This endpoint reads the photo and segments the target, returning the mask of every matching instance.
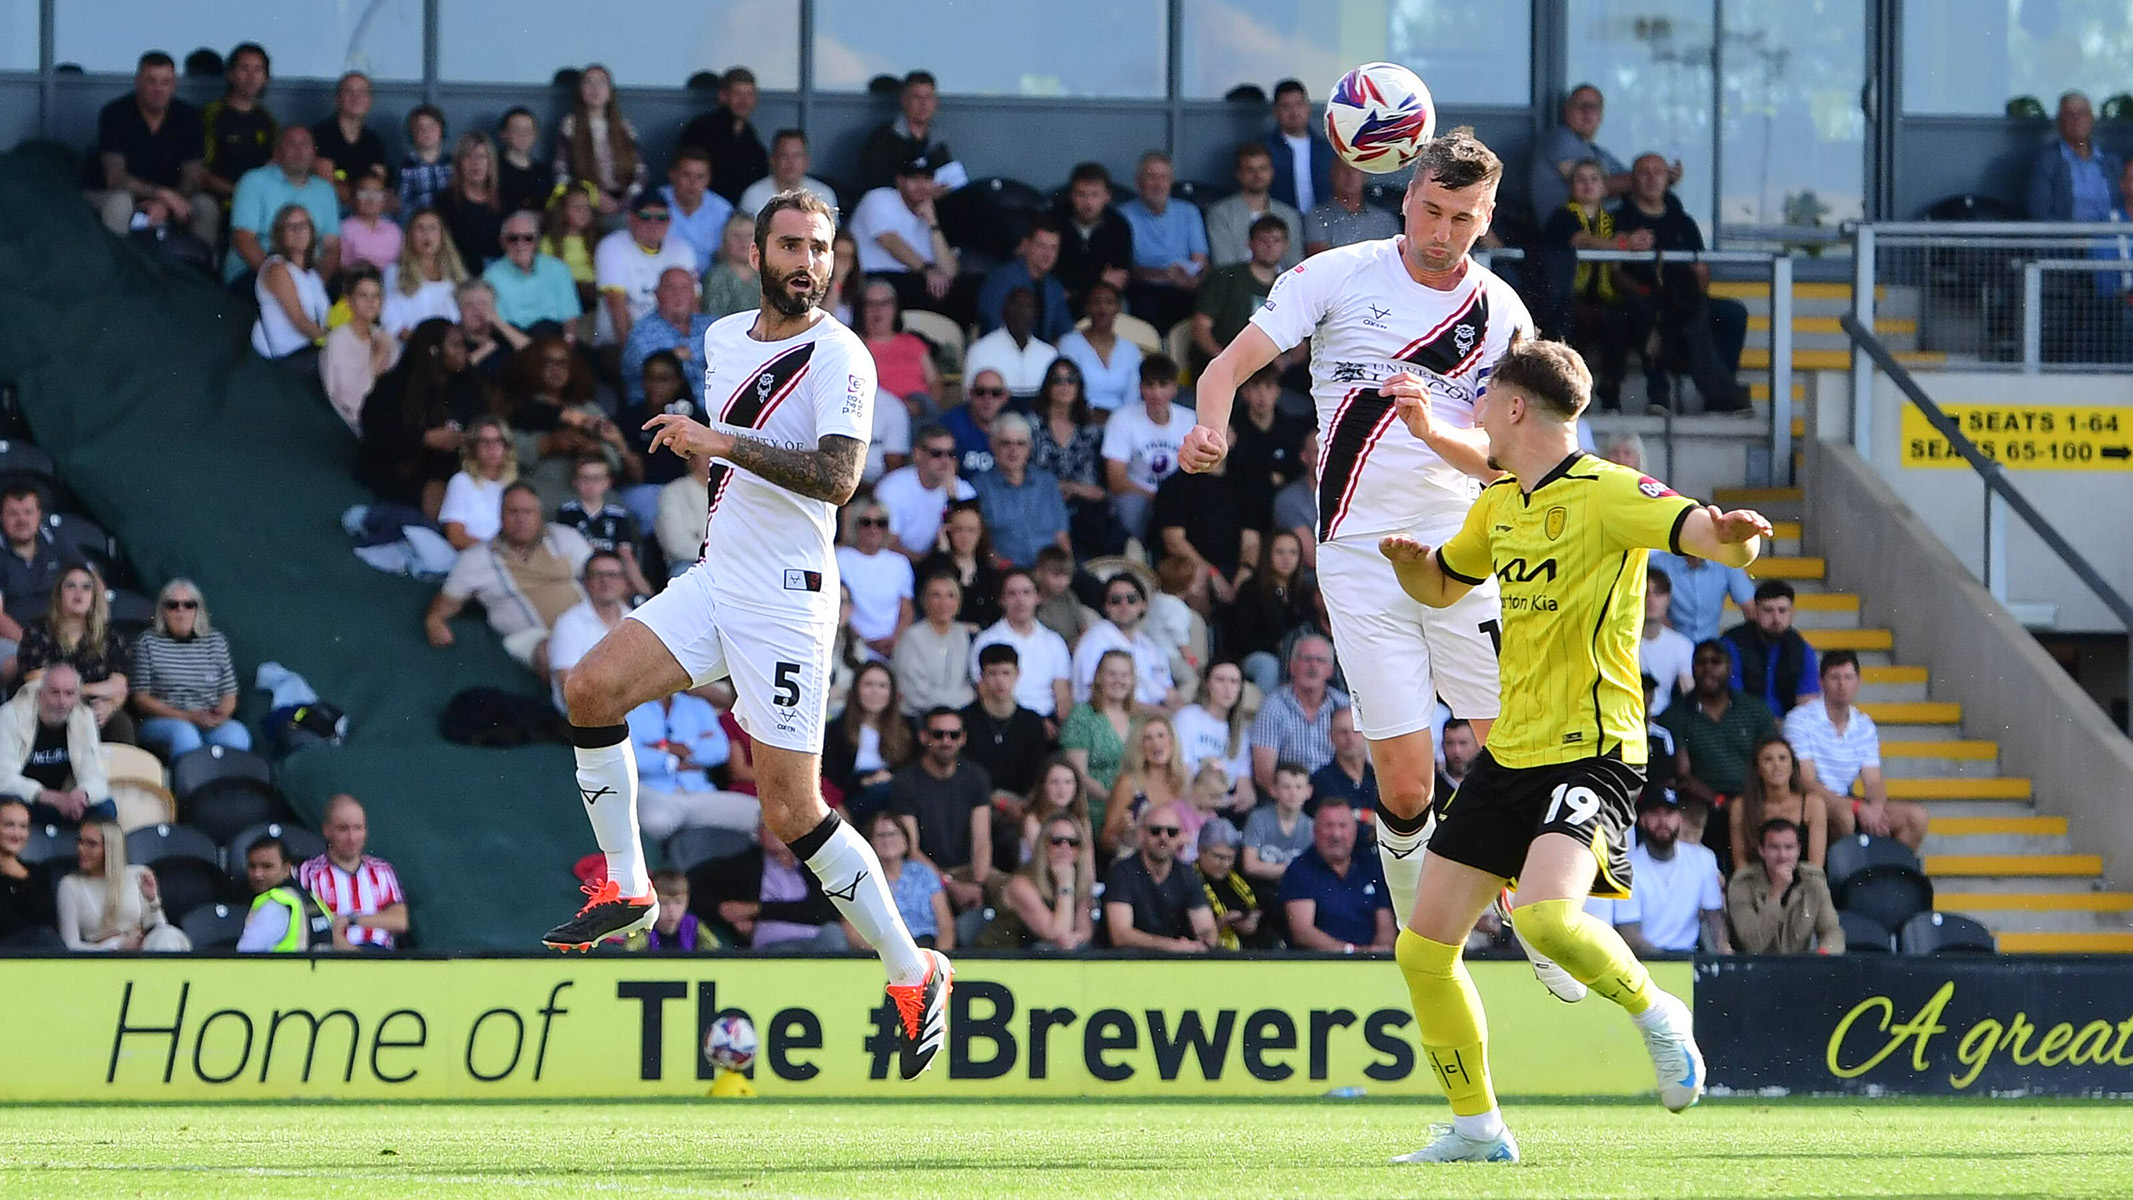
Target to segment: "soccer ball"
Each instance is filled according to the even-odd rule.
[[[1349,164],[1365,172],[1380,174],[1395,172],[1409,165],[1435,133],[1436,115],[1433,99],[1425,83],[1409,68],[1390,62],[1370,62],[1346,72],[1332,88],[1326,105],[1325,130],[1332,148]]]
[[[706,1034],[703,1050],[706,1061],[716,1068],[732,1072],[744,1072],[752,1065],[758,1050],[758,1033],[749,1018],[734,1013],[717,1017]]]

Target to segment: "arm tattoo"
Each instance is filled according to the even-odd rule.
[[[797,450],[776,446],[746,435],[736,435],[729,460],[773,484],[803,496],[841,505],[847,501],[856,489],[866,457],[865,442],[852,437],[832,434],[821,438],[815,451]]]

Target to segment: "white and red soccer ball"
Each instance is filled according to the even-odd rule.
[[[756,1029],[747,1017],[729,1013],[716,1018],[705,1036],[703,1054],[708,1063],[722,1071],[744,1072],[752,1065],[758,1050],[758,1037]]]
[[[1384,175],[1407,167],[1436,132],[1436,110],[1429,89],[1413,71],[1396,63],[1370,62],[1350,70],[1337,81],[1327,99],[1324,122],[1326,135],[1334,151],[1346,162],[1364,172]]]

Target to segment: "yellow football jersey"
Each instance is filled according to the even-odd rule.
[[[1641,766],[1648,758],[1648,735],[1639,657],[1648,549],[1680,550],[1678,540],[1687,516],[1699,505],[1637,471],[1579,452],[1568,457],[1526,492],[1509,476],[1485,488],[1458,533],[1436,551],[1446,576],[1471,585],[1494,573],[1501,586],[1503,628],[1499,653],[1502,711],[1486,742],[1493,757],[1508,768],[1532,767],[1609,754]]]

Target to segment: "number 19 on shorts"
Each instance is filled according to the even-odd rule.
[[[1600,796],[1589,787],[1564,783],[1557,785],[1550,794],[1551,802],[1542,823],[1543,827],[1560,823],[1576,826],[1589,826],[1600,813],[1602,802]]]

